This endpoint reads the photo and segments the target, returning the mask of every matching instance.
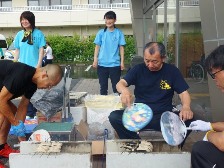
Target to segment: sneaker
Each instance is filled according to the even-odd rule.
[[[26,119],[31,119],[31,117],[30,116],[26,116]]]
[[[19,150],[15,150],[11,148],[8,144],[5,144],[4,149],[0,150],[0,156],[2,157],[9,158],[9,154],[12,153],[19,153]]]

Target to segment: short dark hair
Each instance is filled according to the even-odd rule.
[[[36,25],[35,27],[35,16],[32,12],[28,11],[25,11],[21,14],[20,19],[20,24],[23,18],[28,20],[31,25],[32,29],[35,29]],[[21,23],[21,27],[24,27],[22,25]]]
[[[165,47],[162,43],[158,42],[150,42],[146,44],[143,51],[144,51],[144,54],[147,50],[151,55],[155,54],[155,53],[157,50],[160,54],[161,58],[165,58],[166,56],[166,52]]]
[[[49,42],[47,40],[46,44],[50,46],[51,46]]]
[[[205,67],[208,72],[211,72],[213,68],[219,69],[218,68],[224,69],[224,45],[220,45],[220,46],[213,50],[208,56],[205,60]]]
[[[105,13],[104,18],[105,19],[116,19],[116,13],[112,11],[109,11]]]

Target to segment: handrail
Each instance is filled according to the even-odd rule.
[[[42,6],[32,6],[14,7],[0,7],[0,12],[12,12],[25,11],[29,10],[30,11],[57,11],[76,10],[90,10],[109,9],[130,9],[130,7],[129,3],[115,3],[111,4],[87,4],[69,5],[60,5]],[[192,0],[188,1],[184,0],[182,1],[179,2],[179,3],[181,7],[188,7],[199,6],[199,0]],[[175,7],[176,5],[177,4],[173,1],[168,1],[168,7]],[[163,5],[162,3],[159,7],[159,8],[163,7]]]
[[[71,5],[60,5],[42,6],[32,6],[14,7],[0,7],[0,12],[9,12],[26,11],[56,11],[73,10],[88,10],[105,9],[121,9],[119,8],[126,9],[130,9],[129,3],[115,3],[111,4],[89,4]]]
[[[179,1],[179,6],[182,7],[188,7],[199,6],[199,0],[187,0],[189,1],[183,0],[185,1]],[[167,3],[168,8],[171,7],[176,7],[176,2],[174,1],[168,1],[168,5]],[[158,7],[161,8],[165,7],[164,6],[164,4],[162,4]]]

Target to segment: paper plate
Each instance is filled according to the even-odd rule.
[[[42,142],[50,142],[51,140],[50,135],[46,130],[42,129],[36,131],[30,136],[29,141]]]
[[[126,108],[123,114],[122,119],[123,124],[125,128],[131,131],[136,132],[137,132],[146,126],[151,120],[153,116],[153,113],[150,107],[145,104],[141,103],[134,103],[130,108]]]
[[[161,131],[164,139],[169,145],[174,146],[180,145],[184,140],[186,136],[187,132],[187,128],[184,122],[180,119],[178,115],[172,112],[167,111],[162,114],[160,121]]]

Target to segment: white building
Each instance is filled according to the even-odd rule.
[[[4,0],[0,0],[0,33],[5,35],[7,37],[14,37],[15,35],[21,28],[19,21],[20,15],[23,11],[30,10],[35,14],[36,20],[36,26],[42,30],[45,35],[52,34],[57,34],[67,36],[72,36],[73,34],[77,34],[83,36],[87,36],[95,34],[99,29],[104,27],[104,21],[103,16],[107,11],[112,10],[117,14],[117,19],[116,26],[122,30],[125,35],[133,35],[132,22],[129,0]],[[200,16],[199,9],[197,4],[198,0],[192,1],[186,1],[180,1],[181,11],[182,9],[180,20],[183,24],[182,32],[192,32],[197,31],[201,29],[200,24]],[[168,33],[173,35],[175,24],[175,2],[169,1],[168,10],[169,10],[168,21]],[[164,12],[163,7],[158,7],[157,20],[159,32],[162,32],[164,20],[163,18]]]
[[[35,15],[36,22],[36,26],[42,30],[45,35],[52,34],[58,34],[66,36],[70,36],[76,34],[84,36],[88,36],[96,33],[99,29],[104,27],[104,15],[107,11],[112,10],[117,14],[117,21],[116,23],[117,27],[121,28],[126,35],[133,35],[130,10],[128,1],[124,0],[114,1],[114,4],[109,4],[111,3],[102,0],[100,5],[98,0],[61,0],[10,0],[4,1],[0,0],[0,33],[5,35],[7,37],[14,36],[21,28],[19,20],[22,12],[27,10],[32,11]]]

